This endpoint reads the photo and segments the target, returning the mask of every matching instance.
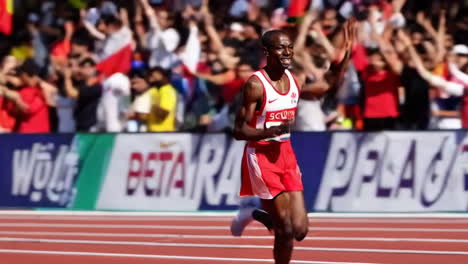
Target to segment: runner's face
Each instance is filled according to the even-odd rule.
[[[269,63],[276,65],[281,65],[284,69],[288,69],[291,67],[293,55],[294,55],[292,42],[289,37],[285,34],[277,34],[272,37],[272,41],[271,46],[267,49],[267,53],[269,58]]]

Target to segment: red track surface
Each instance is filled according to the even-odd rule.
[[[4,215],[0,214],[0,263],[15,264],[25,263],[64,264],[147,264],[151,263],[182,264],[274,263],[271,259],[273,238],[263,227],[255,223],[251,224],[241,238],[231,237],[229,231],[230,217],[186,216],[84,216]],[[468,219],[462,218],[391,218],[312,218],[310,220],[310,232],[305,241],[296,244],[292,263],[405,263],[445,264],[468,263]]]

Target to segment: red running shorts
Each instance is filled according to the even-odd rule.
[[[296,158],[289,140],[282,142],[270,142],[267,144],[259,144],[255,142],[249,142],[245,148],[242,161],[241,176],[241,185],[240,196],[257,196],[263,199],[272,199],[282,192],[295,191],[303,191],[302,175],[298,166]]]

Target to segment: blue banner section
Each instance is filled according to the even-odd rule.
[[[42,207],[61,208],[70,206],[74,192],[74,183],[78,173],[78,155],[73,151],[72,147],[73,135],[23,135],[5,134],[0,136],[0,160],[1,164],[0,177],[0,207]]]
[[[293,148],[295,152],[298,163],[302,173],[302,177],[304,188],[304,198],[308,211],[313,211],[314,205],[319,188],[325,166],[327,156],[330,143],[331,135],[330,133],[319,133],[297,132],[292,135],[291,140]]]
[[[331,137],[329,133],[305,133],[299,132],[293,134],[291,138],[292,145],[295,152],[298,163],[302,173],[302,178],[304,186],[304,197],[306,204],[306,208],[312,212],[318,190],[320,186],[321,176],[323,172],[325,164]],[[207,155],[200,155],[200,151],[211,151],[213,155],[221,155],[218,159],[211,157],[209,161],[200,162],[210,167],[215,166],[217,169],[215,173],[207,178],[212,182],[212,186],[216,186],[219,192],[224,191],[217,203],[210,202],[207,198],[211,197],[207,187],[211,185],[205,184],[202,193],[202,199],[200,205],[199,210],[230,210],[237,209],[237,205],[232,205],[232,200],[229,204],[229,197],[232,196],[232,191],[228,191],[229,187],[222,183],[223,175],[231,175],[231,177],[239,177],[240,169],[239,163],[243,153],[239,148],[232,147],[237,145],[235,140],[228,137],[220,144],[212,145],[213,149],[208,150],[206,140],[210,135],[205,135],[204,139],[200,140],[200,146],[197,150],[194,156],[197,157]]]

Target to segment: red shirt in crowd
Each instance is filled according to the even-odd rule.
[[[12,132],[14,129],[16,123],[16,119],[15,118],[12,114],[14,107],[13,103],[1,97],[0,98],[0,127],[8,132]]]
[[[17,132],[22,133],[46,133],[50,132],[49,116],[48,107],[44,97],[40,88],[38,87],[33,86],[22,88],[19,92],[21,97],[24,103],[28,105],[28,109],[26,113],[21,114],[21,115],[18,119],[19,122]]]
[[[51,52],[52,56],[54,56],[63,60],[66,61],[67,59],[68,54],[71,52],[71,41],[69,40],[64,40],[54,45]]]
[[[364,110],[364,118],[379,118],[398,117],[399,113],[398,104],[398,88],[400,85],[400,79],[397,74],[390,70],[374,71],[371,67],[367,67],[362,73],[361,77],[362,77],[364,84],[365,101]]]
[[[222,96],[225,102],[228,103],[232,103],[234,100],[236,96],[240,91],[245,81],[240,78],[237,78],[223,85],[222,94]]]

